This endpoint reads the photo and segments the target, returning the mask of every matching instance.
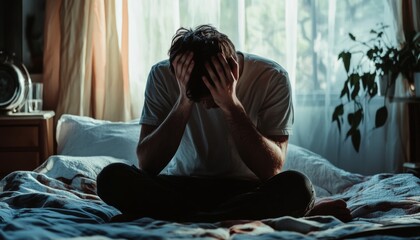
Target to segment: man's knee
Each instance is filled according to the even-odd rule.
[[[281,198],[283,203],[291,208],[298,210],[306,211],[307,208],[311,208],[312,203],[315,198],[315,192],[312,184],[309,178],[304,174],[300,172],[292,170],[288,170],[280,173],[273,177],[263,184],[262,189],[264,191],[270,191],[277,195]]]
[[[112,163],[103,168],[97,177],[97,184],[107,183],[108,182],[119,178],[123,173],[127,171],[128,168],[130,168],[130,166],[126,164],[122,163]]]
[[[298,196],[303,198],[307,198],[309,199],[313,197],[314,191],[312,183],[308,177],[304,174],[300,172],[292,170],[290,170],[281,173],[286,181],[283,182],[286,184],[286,189],[293,193],[298,194]]]
[[[308,177],[304,174],[298,171],[293,170],[289,170],[280,173],[267,180],[263,185],[267,186],[268,187],[273,187],[278,188],[278,186],[283,186],[287,188],[291,188],[295,186],[299,186],[305,188],[311,189],[312,188],[312,184]]]
[[[104,200],[108,199],[110,196],[118,194],[116,192],[124,186],[124,182],[127,181],[125,177],[127,176],[127,172],[132,171],[131,169],[132,167],[126,164],[122,163],[112,163],[107,166],[98,174],[97,179],[97,194]]]

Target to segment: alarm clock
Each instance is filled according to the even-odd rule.
[[[9,57],[2,56],[3,58],[0,62],[0,113],[10,113],[17,112],[25,103],[29,96],[31,84],[31,79],[29,74],[26,68],[23,64],[15,64]],[[1,51],[0,55],[2,55]]]

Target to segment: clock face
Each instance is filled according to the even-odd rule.
[[[16,92],[17,86],[15,79],[8,71],[4,71],[3,69],[0,69],[0,105],[6,104],[12,100]]]
[[[11,109],[15,107],[17,103],[20,99],[21,91],[21,87],[19,83],[19,73],[17,73],[17,69],[13,66],[9,64],[0,64],[0,109]]]

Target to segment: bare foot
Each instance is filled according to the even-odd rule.
[[[309,212],[308,216],[325,215],[331,215],[344,222],[349,222],[352,218],[350,211],[347,207],[346,201],[339,199],[334,200],[330,199],[324,199],[317,202],[316,202],[314,206],[310,212]]]

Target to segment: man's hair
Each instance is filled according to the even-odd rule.
[[[194,29],[187,29],[182,27],[178,29],[172,40],[171,46],[168,52],[171,70],[174,73],[173,61],[175,60],[176,56],[181,55],[187,52],[193,52],[194,67],[187,85],[186,93],[188,98],[195,102],[200,101],[201,98],[209,96],[210,92],[202,80],[202,76],[206,76],[212,85],[213,84],[206,69],[204,64],[207,62],[214,68],[210,62],[212,56],[222,53],[227,57],[236,57],[236,53],[234,45],[226,35],[217,31],[212,25],[200,25]]]

